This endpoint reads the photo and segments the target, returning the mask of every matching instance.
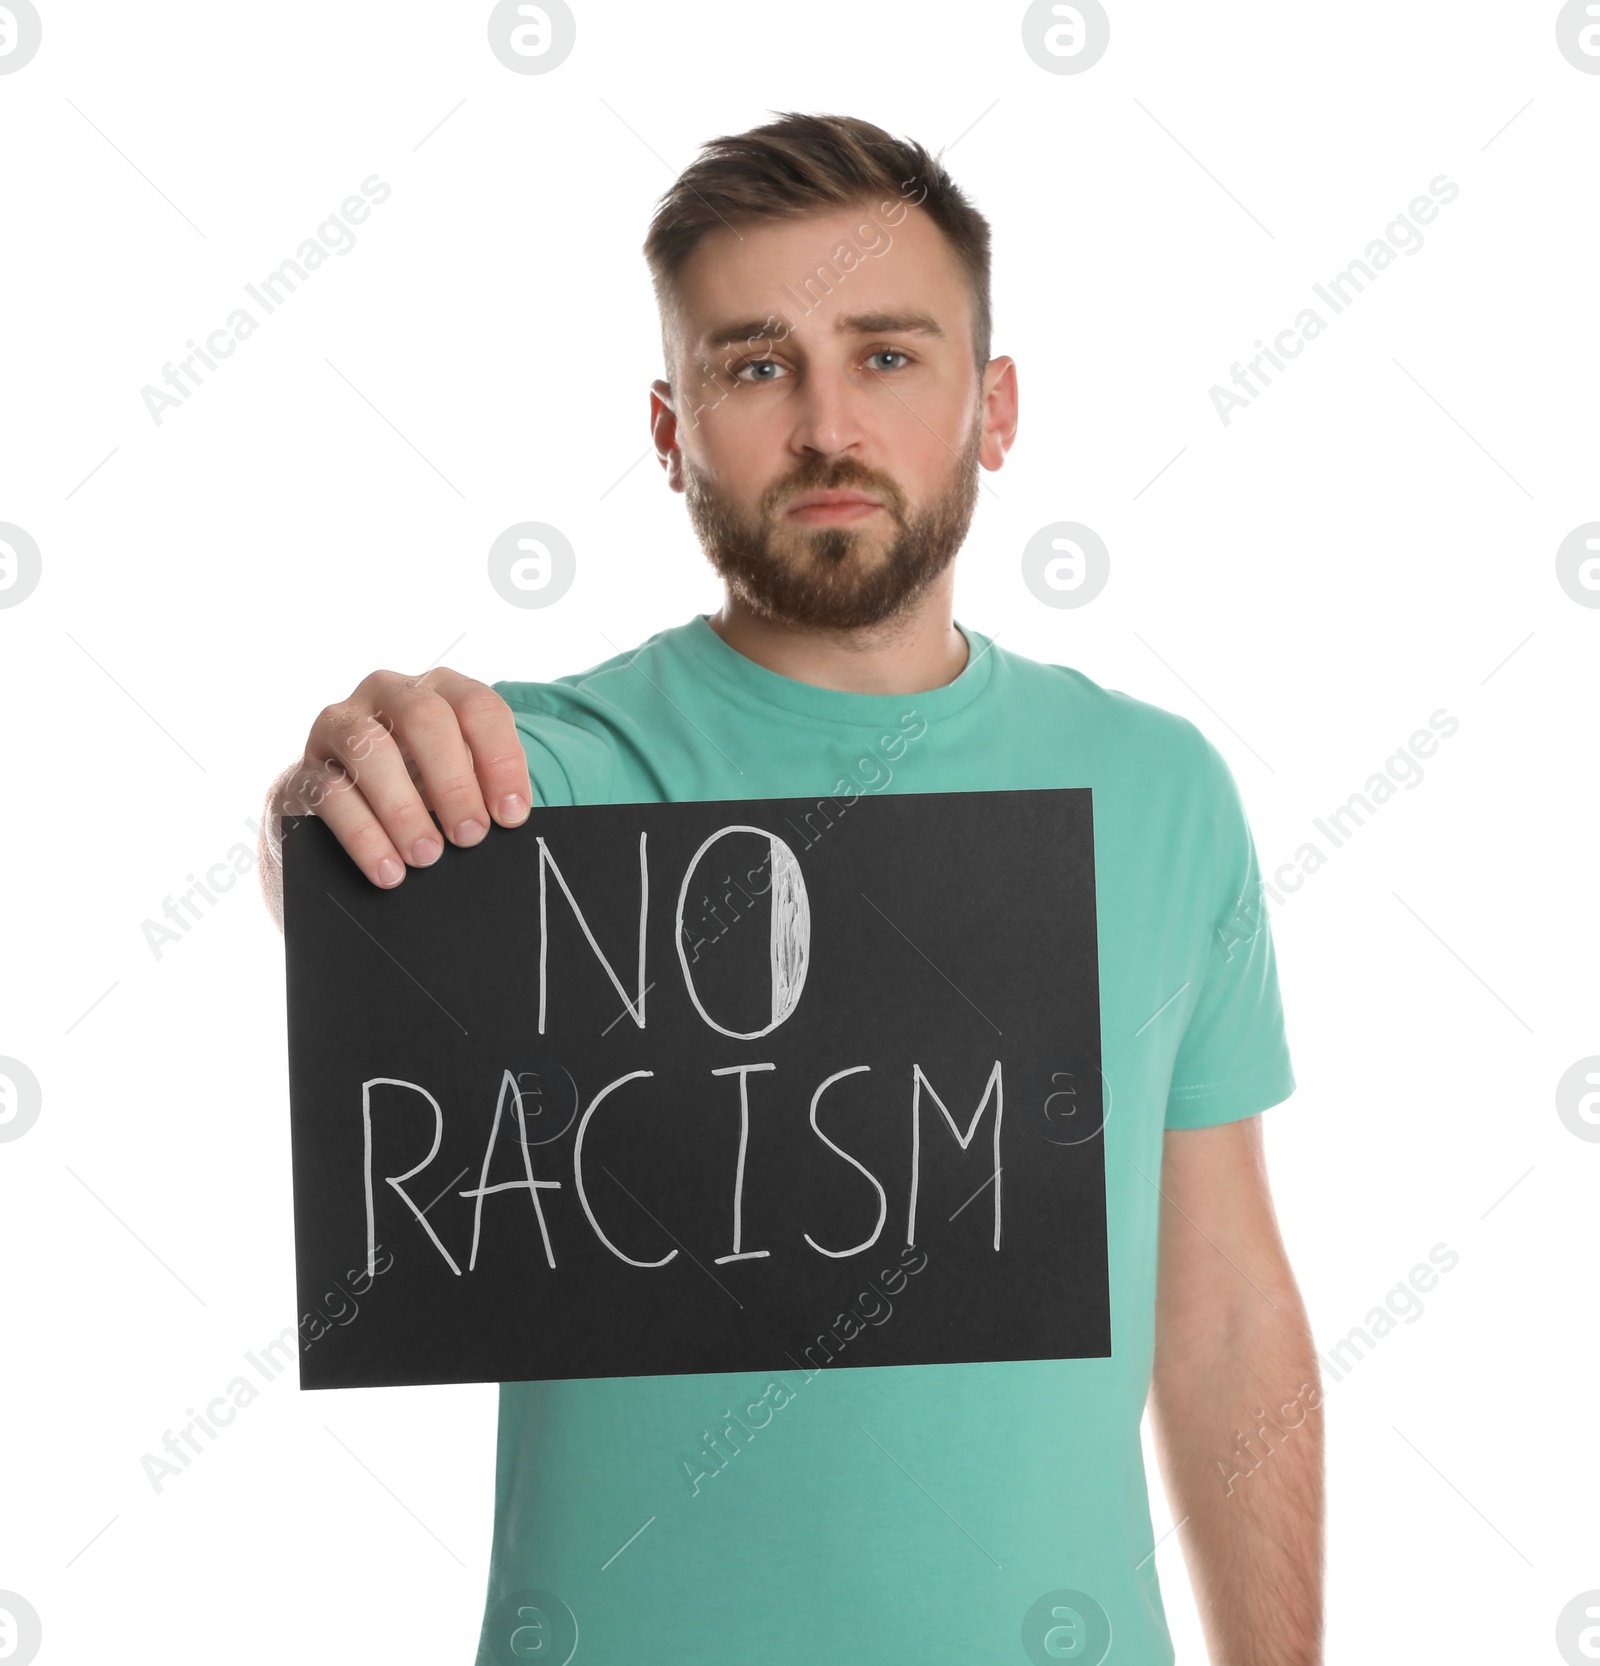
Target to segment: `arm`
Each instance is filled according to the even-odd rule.
[[[1323,1441],[1320,1376],[1306,1314],[1280,1236],[1267,1182],[1259,1115],[1207,1128],[1166,1131],[1164,1142],[1155,1353],[1150,1402],[1155,1443],[1214,1666],[1322,1666],[1323,1526]]]

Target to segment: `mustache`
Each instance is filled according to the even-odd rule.
[[[806,493],[842,490],[857,490],[878,498],[896,520],[904,520],[904,496],[892,481],[881,478],[862,468],[803,470],[768,490],[763,496],[761,507],[764,514],[770,516],[791,500]]]

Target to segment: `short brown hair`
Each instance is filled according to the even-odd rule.
[[[657,204],[643,248],[663,322],[663,348],[668,351],[666,320],[676,300],[678,280],[699,242],[709,231],[791,219],[887,194],[920,206],[944,234],[967,274],[973,291],[972,334],[979,374],[988,362],[992,328],[990,294],[990,226],[935,157],[914,140],[898,139],[868,121],[843,116],[783,112],[776,121],[709,141]]]

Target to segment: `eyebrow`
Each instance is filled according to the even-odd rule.
[[[946,333],[930,314],[913,310],[898,310],[841,315],[834,320],[834,334],[890,334],[913,333],[942,339]],[[713,348],[742,344],[767,338],[769,327],[776,322],[792,334],[793,325],[779,314],[716,327],[702,337],[702,347]]]

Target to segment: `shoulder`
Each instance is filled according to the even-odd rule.
[[[1210,787],[1221,755],[1201,728],[1189,718],[1155,703],[1101,683],[1074,666],[1034,659],[996,646],[997,669],[1018,705],[1048,715],[1093,737],[1096,748],[1136,762],[1141,770],[1181,776],[1197,787]]]
[[[606,803],[619,749],[636,726],[641,703],[648,700],[662,655],[669,652],[681,627],[672,627],[656,633],[635,647],[612,655],[586,669],[547,681],[500,680],[491,685],[510,707],[529,762],[536,796],[544,804]]]

